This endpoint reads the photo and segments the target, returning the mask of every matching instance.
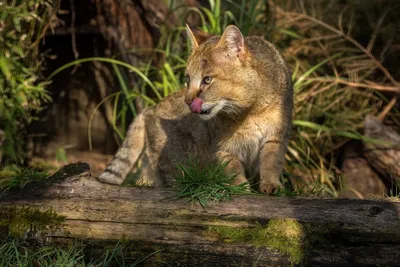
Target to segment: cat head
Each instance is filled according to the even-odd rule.
[[[190,41],[192,50],[187,62],[186,72],[187,86],[187,91],[185,97],[185,101],[193,113],[198,113],[201,118],[205,120],[209,120],[222,112],[232,117],[239,114],[251,106],[255,100],[256,96],[249,86],[252,82],[254,71],[251,67],[250,60],[251,56],[244,38],[241,32],[235,25],[228,25],[221,36],[214,36],[198,30],[193,30],[187,25],[187,34]]]

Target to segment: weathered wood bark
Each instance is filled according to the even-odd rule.
[[[368,116],[365,120],[364,129],[364,134],[368,137],[378,139],[386,143],[379,144],[368,142],[364,142],[364,153],[370,165],[372,166],[384,176],[388,178],[387,184],[393,183],[393,179],[400,182],[400,134],[393,128],[383,124],[380,120],[372,116]]]
[[[52,209],[58,214],[66,217],[61,224],[41,229],[28,236],[39,245],[67,245],[81,239],[93,255],[98,255],[104,247],[115,243],[122,238],[126,241],[129,256],[140,257],[156,250],[161,250],[144,262],[146,266],[184,266],[290,266],[290,259],[301,259],[308,266],[335,265],[346,266],[391,265],[400,265],[400,203],[392,202],[339,199],[315,199],[257,196],[236,196],[230,201],[211,205],[204,209],[200,205],[187,203],[183,200],[174,199],[174,192],[170,190],[157,190],[146,188],[131,188],[101,184],[91,177],[84,164],[79,164],[79,169],[68,167],[60,171],[52,183],[30,186],[21,192],[10,193],[0,199],[0,214],[5,214],[10,207],[30,206],[42,210]],[[282,253],[282,246],[263,246],[273,239],[277,237],[277,223],[282,225],[283,233],[279,242],[288,253]],[[300,237],[300,242],[291,242],[290,236]],[[4,224],[0,224],[0,232],[4,234]],[[256,235],[269,233],[258,240]],[[66,179],[72,169],[75,175]],[[275,221],[275,228],[267,228]],[[230,231],[231,235],[224,234]]]

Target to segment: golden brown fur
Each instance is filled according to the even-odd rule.
[[[160,102],[156,107],[144,111],[132,124],[125,140],[114,159],[98,179],[103,182],[120,184],[140,157],[142,161],[142,182],[155,186],[168,186],[173,178],[173,162],[184,162],[189,154],[198,156],[203,160],[217,159],[230,161],[228,169],[239,173],[236,183],[241,183],[258,177],[259,182],[258,187],[261,192],[271,193],[281,185],[279,177],[282,170],[290,132],[293,101],[290,74],[282,58],[274,46],[260,37],[250,37],[244,38],[237,27],[228,25],[222,36],[207,36],[203,33],[197,35],[188,28],[188,35],[192,44],[192,52],[188,60],[186,72],[188,79],[187,87]]]

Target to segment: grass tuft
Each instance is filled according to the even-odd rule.
[[[208,201],[217,202],[225,200],[230,200],[232,195],[245,194],[251,194],[248,183],[244,183],[237,185],[232,185],[237,175],[233,173],[228,174],[224,171],[229,162],[222,162],[212,161],[206,164],[201,164],[199,160],[191,158],[189,158],[188,163],[184,165],[182,164],[176,164],[176,168],[180,171],[180,175],[176,176],[177,196],[179,198],[186,198],[187,200],[192,202],[197,201],[204,207],[206,207]]]
[[[37,170],[32,168],[28,168],[20,167],[14,165],[10,165],[0,170],[0,192],[4,192],[8,191],[12,189],[21,189],[28,184],[33,182],[37,182],[45,180],[50,176],[48,172],[44,171]]]
[[[65,266],[84,267],[88,266],[92,267],[97,266],[105,267],[112,266],[128,266],[133,267],[138,265],[158,252],[156,251],[136,260],[131,258],[130,261],[124,259],[124,250],[125,248],[123,243],[118,243],[114,248],[108,249],[101,256],[95,260],[89,261],[85,260],[86,256],[83,248],[78,249],[74,246],[67,249],[49,247],[45,247],[38,249],[32,249],[25,246],[20,242],[15,240],[10,240],[1,244],[0,245],[0,266],[43,266],[54,267]]]

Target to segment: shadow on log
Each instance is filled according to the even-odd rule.
[[[115,244],[120,240],[124,240],[126,257],[138,259],[155,251],[158,251],[144,262],[143,266],[280,266],[303,264],[309,266],[337,265],[344,266],[398,266],[400,257],[400,203],[394,202],[339,199],[319,199],[254,196],[236,196],[230,201],[211,205],[205,209],[198,205],[175,199],[173,191],[143,188],[131,188],[101,184],[91,177],[88,164],[79,163],[64,167],[44,184],[30,185],[20,192],[10,192],[0,198],[0,234],[3,239],[13,225],[5,223],[8,211],[24,207],[29,207],[43,211],[52,210],[56,215],[64,218],[62,222],[49,224],[45,227],[31,227],[36,223],[32,221],[22,234],[30,244],[42,246],[47,245],[65,246],[78,243],[84,244],[89,256],[95,257],[103,252],[105,248]]]

